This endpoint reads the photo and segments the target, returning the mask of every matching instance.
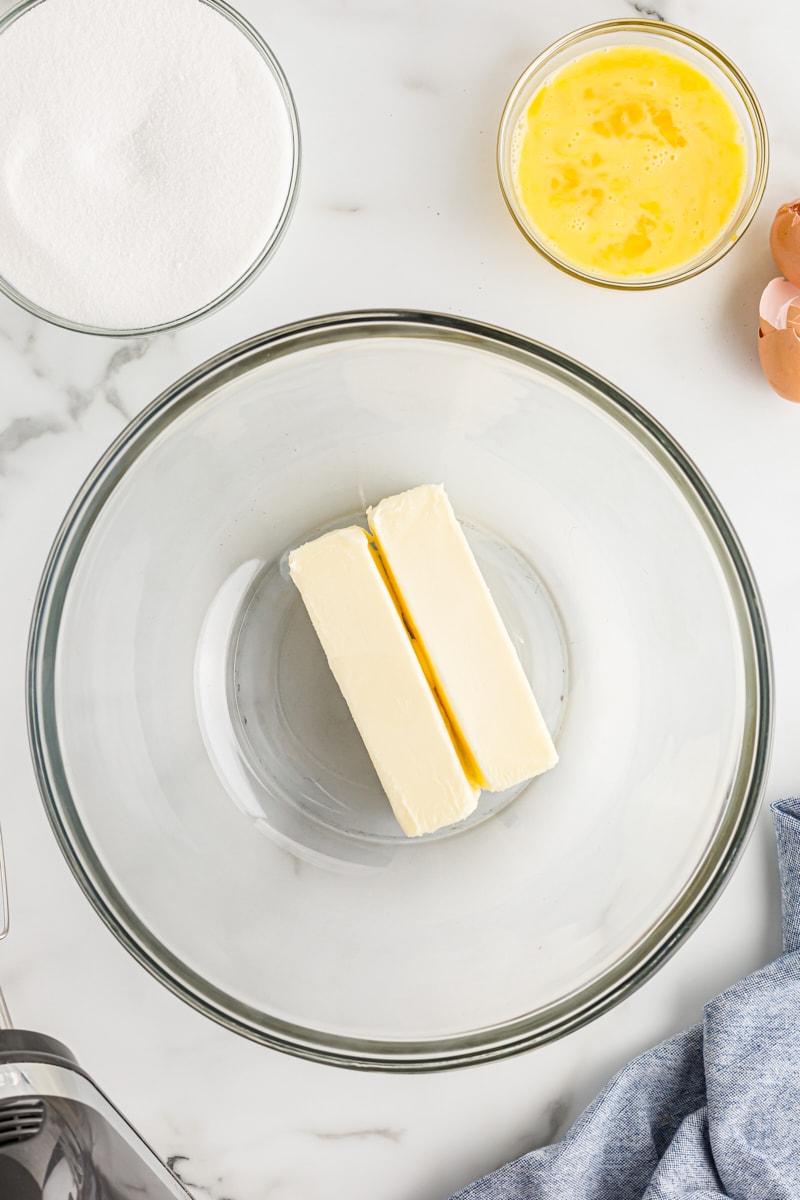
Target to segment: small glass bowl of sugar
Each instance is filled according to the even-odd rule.
[[[0,291],[36,316],[79,332],[123,336],[167,330],[208,315],[230,300],[252,281],[275,251],[293,211],[299,178],[300,138],[295,104],[283,71],[265,41],[243,17],[221,0],[136,0],[136,4],[109,4],[107,0],[25,0],[0,20],[0,277]]]

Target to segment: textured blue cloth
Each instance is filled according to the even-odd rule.
[[[726,1200],[800,1200],[800,799],[773,804],[782,894],[784,954],[780,959],[730,988],[706,1006],[703,1023],[649,1051],[622,1069],[559,1143],[534,1151],[459,1192],[453,1200]]]

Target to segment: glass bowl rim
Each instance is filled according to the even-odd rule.
[[[47,323],[73,332],[111,338],[144,337],[189,325],[223,308],[249,286],[267,265],[283,239],[296,206],[299,187],[302,151],[299,122],[295,100],[284,71],[271,48],[251,23],[225,0],[197,0],[230,21],[250,42],[261,56],[279,88],[289,121],[292,141],[292,162],[287,195],[277,220],[261,250],[245,271],[218,296],[213,298],[197,309],[176,318],[151,325],[122,328],[113,328],[82,323],[43,308],[17,289],[0,272],[0,293],[26,311]],[[46,0],[22,0],[0,18],[0,38],[12,23]]]
[[[698,469],[670,434],[634,400],[594,371],[560,352],[517,333],[466,318],[415,310],[367,310],[332,314],[286,325],[243,341],[204,362],[166,389],[129,423],[90,472],[61,523],[45,565],[33,608],[26,668],[26,705],[29,741],[37,783],[49,822],[62,852],[92,907],[127,950],[167,988],[220,1025],[276,1049],[319,1062],[355,1068],[400,1072],[434,1071],[500,1059],[554,1040],[588,1023],[632,993],[665,962],[706,914],[725,886],[752,830],[766,780],[772,740],[772,667],[766,620],[752,570],[729,519]],[[54,714],[54,667],[61,615],[75,564],[97,516],[128,468],[178,416],[247,369],[298,350],[380,336],[430,339],[481,348],[583,386],[582,393],[632,433],[679,487],[703,526],[725,577],[737,615],[748,688],[752,696],[745,727],[749,731],[726,808],[705,853],[674,903],[626,954],[601,975],[543,1010],[467,1034],[418,1042],[372,1040],[321,1032],[284,1022],[236,1001],[198,976],[148,930],[116,890],[93,847],[85,840],[63,769]]]
[[[583,26],[568,33],[549,45],[528,64],[515,83],[505,103],[499,125],[496,147],[496,168],[503,199],[517,227],[529,243],[546,259],[568,275],[594,285],[622,291],[644,291],[672,285],[696,276],[723,258],[749,227],[759,207],[766,187],[769,165],[769,134],[763,111],[753,88],[736,64],[710,41],[688,29],[665,21],[643,18],[615,18]],[[747,114],[755,145],[755,159],[752,184],[747,195],[747,203],[738,219],[710,245],[717,250],[696,257],[683,266],[653,277],[621,279],[594,274],[563,258],[538,235],[532,225],[526,221],[515,198],[513,182],[508,176],[506,146],[513,133],[511,126],[512,114],[522,95],[533,92],[532,80],[541,85],[545,78],[538,78],[555,58],[572,46],[581,54],[580,48],[597,38],[623,32],[640,33],[687,46],[699,53],[732,84]]]

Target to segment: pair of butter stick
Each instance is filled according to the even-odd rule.
[[[388,498],[366,511],[371,534],[356,526],[335,530],[299,547],[289,554],[289,569],[400,826],[407,836],[418,836],[462,820],[475,809],[480,790],[501,791],[551,768],[557,761],[556,751],[516,652],[442,486],[424,485]]]

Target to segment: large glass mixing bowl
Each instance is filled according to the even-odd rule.
[[[47,564],[34,614],[29,659],[29,723],[38,781],[60,845],[92,904],[128,949],[174,992],[221,1023],[272,1046],[324,1061],[400,1070],[441,1068],[509,1054],[562,1035],[620,1000],[657,968],[699,921],[729,875],[756,813],[770,746],[770,666],[763,616],[749,568],[732,528],[701,476],[662,427],[616,388],[560,354],[516,335],[460,319],[426,314],[360,313],[328,317],[265,334],[223,353],[183,378],[133,421],[94,470],[65,519]],[[484,797],[471,820],[430,837],[406,841],[396,825],[286,570],[285,552],[321,529],[360,519],[367,504],[424,481],[444,483],[480,562],[559,746],[559,766],[514,792]]]

